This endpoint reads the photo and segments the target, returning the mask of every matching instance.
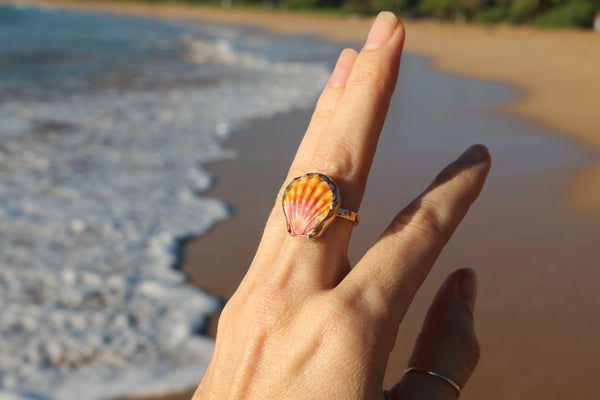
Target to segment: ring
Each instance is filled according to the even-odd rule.
[[[354,226],[358,225],[360,217],[357,213],[340,207],[340,194],[337,186],[328,176],[318,173],[308,173],[292,180],[285,190],[282,197],[282,204],[289,235],[307,238],[318,238],[335,217],[339,216],[352,222]]]
[[[442,380],[448,384],[453,387],[457,394],[457,398],[460,398],[461,389],[459,385],[455,381],[444,375],[424,368],[418,367],[409,367],[404,371],[404,375],[410,372],[419,372],[428,374]]]

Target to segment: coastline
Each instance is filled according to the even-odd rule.
[[[409,20],[405,22],[407,32],[405,47],[406,52],[431,57],[431,66],[436,71],[499,82],[515,86],[522,91],[521,99],[506,106],[507,111],[520,115],[590,147],[600,154],[600,115],[597,111],[600,81],[600,35],[592,31],[574,30],[541,30],[529,27],[515,27],[504,25],[492,27]],[[24,3],[45,6],[120,13],[158,18],[177,18],[258,27],[281,33],[297,35],[306,34],[344,43],[361,43],[368,31],[372,18],[261,10],[229,9],[200,5],[187,5],[168,3],[131,3],[65,0],[29,0]],[[574,180],[570,194],[571,204],[584,213],[600,218],[600,190],[596,190],[596,182],[600,181],[600,165],[594,165],[584,171]]]
[[[219,224],[209,236],[213,236],[213,239],[205,244],[204,250],[200,242],[203,238],[198,238],[198,242],[195,241],[188,247],[188,251],[185,257],[186,264],[189,263],[186,267],[184,264],[184,268],[191,278],[192,283],[212,289],[210,291],[225,298],[229,296],[225,294],[231,289],[228,287],[235,287],[238,281],[236,276],[229,274],[225,274],[225,276],[213,273],[201,272],[196,272],[199,275],[194,275],[198,268],[199,265],[203,266],[199,260],[208,258],[223,262],[223,258],[222,255],[225,254],[229,257],[234,257],[238,258],[236,262],[238,269],[240,265],[239,259],[240,260],[247,262],[248,257],[246,253],[252,254],[255,244],[258,239],[258,236],[253,234],[248,236],[248,242],[242,242],[236,245],[236,252],[229,251],[229,252],[223,250],[227,245],[227,241],[222,241],[223,237],[227,238],[230,233],[227,227],[230,221],[227,221],[222,224]],[[239,153],[243,155],[247,154],[247,158],[255,160],[257,155],[252,155],[248,149],[251,144],[258,146],[266,140],[271,140],[264,138],[277,131],[278,127],[283,124],[286,126],[305,126],[309,113],[301,110],[291,113],[274,117],[275,118],[264,121],[256,121],[250,129],[252,132],[253,137],[245,137],[245,135],[235,135],[230,139],[227,140],[227,146],[237,148],[244,149],[244,153]],[[324,17],[310,15],[304,17],[291,14],[289,15],[290,21],[298,17],[312,19],[318,21],[315,25],[318,25],[322,30],[324,25],[329,25],[323,23],[321,18],[327,19],[332,18],[345,20],[346,27],[349,23],[353,26],[362,26],[363,28],[352,29],[351,32],[342,33],[343,37],[341,36],[336,39],[333,35],[331,38],[338,40],[342,40],[346,42],[350,42],[359,43],[365,35],[371,19],[365,20],[351,20],[347,18],[331,17],[328,16]],[[208,195],[229,200],[235,197],[236,192],[234,187],[233,189],[224,187],[226,184],[227,177],[238,172],[233,172],[237,168],[226,162],[220,162],[208,166],[208,169],[219,178],[223,178],[223,186],[220,180],[218,185],[208,193]],[[598,181],[597,175],[594,175],[594,171],[593,167],[589,169],[592,171],[592,176],[588,177],[584,176],[584,174],[580,174],[581,178],[582,179],[576,178],[572,185],[576,190],[571,191],[571,195],[573,196],[573,201],[587,201],[587,203],[582,204],[581,207],[589,207],[592,211],[597,209],[593,207],[599,207],[600,202],[596,202],[586,197],[591,188],[592,191],[596,185],[590,185],[589,181]],[[488,319],[486,322],[485,318],[490,318],[489,309],[495,310],[489,304],[485,307],[485,302],[486,300],[484,291],[489,292],[491,279],[484,276],[481,277],[482,294],[484,294],[481,299],[483,308],[488,310],[488,316],[481,315],[482,318],[481,327],[490,330],[489,326],[494,326]],[[417,299],[415,302],[416,311],[407,316],[406,325],[411,324],[417,327],[420,323],[420,318],[424,307],[428,306],[426,301]],[[240,20],[236,21],[228,20],[217,20],[211,19],[205,15],[201,16],[193,16],[190,18],[197,18],[209,20],[216,22],[241,24],[248,25],[252,23],[253,18],[246,18],[247,16],[246,11],[238,11],[234,11],[235,15],[239,14]],[[189,399],[193,390],[189,391],[185,391],[168,395],[160,396],[143,397],[143,399],[166,400],[178,400]],[[434,283],[429,282],[424,289],[430,292],[435,289],[436,282],[440,281],[447,270],[443,263],[441,263],[441,271],[433,271],[432,278],[434,279]],[[288,29],[290,33],[306,33],[301,29],[307,29],[308,25],[304,24],[301,22],[296,26],[290,22],[281,24],[286,26],[280,28],[284,30]],[[481,386],[491,387],[499,382],[488,378],[486,382],[486,370],[482,369],[479,373],[478,379],[486,383],[486,384]],[[206,276],[211,276],[215,279],[220,279],[224,281],[222,284],[227,285],[223,292],[220,293],[213,289],[221,283],[217,282],[206,282]],[[280,169],[274,168],[269,172],[275,175],[273,177],[269,176],[267,181],[276,184],[280,181],[277,175]],[[259,221],[263,221],[266,210],[263,206],[260,210],[262,214],[258,215],[253,215],[252,218],[255,218]],[[509,106],[508,108],[512,111],[515,106],[527,99],[529,92],[524,91],[524,96],[520,101]],[[520,318],[526,318],[526,313],[525,313],[517,307],[514,307],[516,315]],[[232,16],[228,14],[230,10],[211,9],[218,14],[224,12],[226,16],[222,18],[228,18]],[[531,246],[542,252],[542,243],[531,243]],[[408,342],[413,338],[410,335],[405,333],[403,338],[399,339]],[[434,59],[433,64],[437,70],[440,70],[440,66],[438,65],[441,59]],[[206,255],[206,248],[216,253],[220,252],[221,256],[217,255]],[[486,358],[493,352],[488,343],[486,347]],[[549,121],[538,121],[547,126],[551,126],[554,128],[558,128],[554,125],[551,125]],[[455,73],[467,76],[474,76],[462,71],[452,71]],[[441,34],[443,36],[439,38],[440,43],[451,39]],[[369,222],[367,217],[364,222],[360,228],[367,228]],[[409,24],[409,35],[415,36],[417,34],[415,33],[410,34],[410,32],[415,32],[415,30],[411,28],[412,24]],[[213,247],[215,242],[219,242],[224,247],[219,248]],[[277,155],[282,159],[289,160],[288,156],[284,154]],[[575,195],[576,191],[579,187],[583,191],[582,195]],[[154,17],[167,16],[160,12],[156,12],[156,15],[151,15]],[[588,143],[588,146],[596,149],[597,151],[600,148]],[[487,332],[487,335],[483,336],[489,338],[495,336]],[[472,265],[478,266],[482,266],[483,264],[476,262]],[[52,5],[57,5],[62,4],[59,2],[51,2]],[[456,27],[459,29],[470,29],[470,27]],[[503,294],[498,292],[496,298],[500,298]],[[445,29],[453,29],[446,26],[444,29],[442,26],[441,33]],[[496,280],[493,283],[494,286],[500,286]],[[572,138],[575,135],[570,133],[566,135]],[[507,255],[505,259],[510,264],[510,259]],[[266,193],[269,198],[267,201],[270,201],[270,192]],[[408,45],[410,41],[407,44],[407,50],[411,46],[415,46],[416,45]],[[544,364],[543,359],[539,359],[540,364]],[[499,351],[495,351],[496,355],[503,353]],[[419,49],[415,50],[408,50],[419,53]],[[230,228],[235,231],[239,226]],[[356,39],[350,39],[351,36],[356,36]],[[503,79],[498,78],[494,80],[499,80],[505,82]],[[491,318],[494,318],[494,313],[491,313]],[[579,141],[583,143],[587,143],[581,139]],[[139,15],[138,11],[134,11],[135,14]],[[267,13],[256,12],[262,15]],[[446,263],[449,264],[456,265],[457,263],[452,263]],[[576,311],[571,311],[579,316]],[[259,19],[264,17],[260,16],[256,17]],[[115,9],[116,12],[123,12]],[[278,29],[276,28],[272,28],[266,27],[270,29]],[[463,46],[468,46],[464,42]],[[469,52],[474,52],[472,48]],[[600,174],[600,170],[595,172]],[[466,393],[467,397],[471,393]],[[182,15],[177,17],[180,18],[184,16]],[[244,179],[239,177],[235,179]],[[258,202],[262,202],[262,200],[257,200]],[[111,6],[114,4],[110,4],[107,6]],[[424,47],[428,47],[425,43]],[[397,370],[401,372],[401,368]],[[278,17],[281,14],[277,13]],[[431,24],[435,27],[436,24]],[[512,82],[513,86],[516,83]],[[491,252],[492,256],[495,253]],[[431,29],[438,29],[434,27]],[[510,343],[510,336],[508,339]],[[157,6],[161,8],[163,6]],[[252,10],[250,13],[254,13]],[[259,26],[258,24],[253,26]],[[599,211],[597,215],[600,215]],[[357,230],[357,234],[360,234]],[[490,298],[488,293],[488,299]],[[236,208],[234,203],[234,208]],[[400,368],[404,366],[399,366]],[[428,53],[420,53],[424,54]]]

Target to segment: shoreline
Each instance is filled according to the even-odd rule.
[[[404,22],[407,30],[405,52],[431,57],[430,65],[437,72],[504,83],[518,88],[523,92],[519,99],[505,107],[507,111],[526,118],[595,150],[600,156],[600,113],[596,112],[600,94],[600,34],[591,31],[575,30],[542,30],[529,27],[516,27],[501,25],[495,27],[409,20]],[[83,10],[109,12],[157,18],[174,18],[255,27],[292,35],[309,35],[341,43],[361,43],[371,25],[372,17],[341,16],[283,11],[230,9],[201,5],[129,3],[119,3],[96,1],[55,0],[27,0],[25,4]],[[570,204],[582,212],[600,219],[600,190],[596,189],[596,182],[600,181],[600,164],[596,163],[580,173],[570,188]],[[0,3],[12,3],[8,0],[0,0]]]
[[[528,254],[538,255],[547,262],[550,257],[546,251],[545,246],[554,247],[553,242],[545,236],[535,240],[527,241],[525,235],[523,241],[524,245],[517,248],[517,254],[511,260],[511,254],[497,251],[495,243],[489,243],[487,248],[485,240],[473,244],[470,239],[475,231],[485,238],[482,227],[468,226],[474,221],[482,220],[482,215],[490,215],[497,212],[488,206],[487,212],[480,211],[479,218],[476,217],[465,222],[445,253],[421,291],[422,293],[416,298],[412,309],[405,319],[404,327],[407,331],[401,332],[398,343],[405,344],[404,348],[410,348],[414,334],[413,330],[420,326],[422,314],[428,305],[429,297],[446,273],[457,266],[464,266],[465,258],[455,254],[462,253],[461,249],[467,249],[471,252],[486,254],[478,259],[477,254],[466,258],[467,266],[473,266],[478,268],[480,272],[481,297],[478,301],[477,322],[481,340],[485,348],[485,359],[477,372],[477,379],[470,383],[465,394],[468,398],[482,397],[483,389],[491,387],[501,381],[505,380],[514,382],[518,386],[523,385],[522,378],[531,368],[532,364],[542,366],[542,371],[549,372],[554,364],[552,355],[547,356],[545,351],[537,351],[538,347],[546,349],[552,347],[557,353],[556,357],[560,358],[560,341],[549,339],[543,335],[539,338],[536,331],[540,327],[546,327],[546,331],[565,333],[559,329],[548,329],[547,321],[551,321],[549,326],[556,328],[552,323],[561,323],[560,318],[555,318],[554,312],[550,317],[544,313],[545,309],[535,309],[536,303],[535,299],[524,304],[511,303],[509,299],[505,299],[506,293],[510,293],[510,289],[515,290],[518,285],[525,285],[529,282],[547,281],[538,285],[544,289],[540,291],[533,291],[532,295],[554,291],[549,289],[548,264],[536,268],[529,266],[530,272],[523,271],[526,279],[513,276],[506,278],[501,272],[497,272],[495,277],[491,271],[502,271],[505,267],[501,264],[516,265],[515,260],[528,262]],[[189,275],[192,284],[206,288],[213,293],[226,298],[229,291],[237,286],[239,269],[247,264],[254,250],[258,238],[257,234],[262,227],[262,222],[268,211],[262,203],[266,202],[272,203],[272,191],[266,189],[266,199],[253,199],[262,206],[250,207],[250,216],[241,215],[242,210],[232,202],[232,206],[240,211],[234,218],[217,225],[209,234],[190,241],[185,250],[183,270]],[[272,136],[282,125],[299,129],[304,129],[311,112],[303,109],[285,113],[263,120],[259,119],[251,122],[243,131],[252,133],[247,135],[234,132],[232,136],[225,141],[225,147],[244,150],[238,154],[255,164],[264,162],[253,153],[252,146],[257,147],[266,140],[270,142],[284,138]],[[207,164],[207,170],[219,180],[216,185],[204,195],[221,198],[229,201],[236,198],[236,188],[231,188],[231,181],[228,188],[228,177],[234,174],[237,180],[244,180],[243,173],[250,173],[251,169],[239,171],[239,167],[228,161]],[[522,359],[517,358],[505,359],[511,344],[515,348],[524,344],[520,338],[513,338],[510,330],[503,330],[497,325],[501,322],[503,326],[516,321],[525,325],[524,330],[518,329],[520,335],[525,331],[525,343],[529,343],[533,348],[526,352],[536,362],[530,362],[528,358]],[[574,309],[567,308],[571,319],[580,323],[584,321],[585,312],[578,310],[577,304],[595,304],[590,301],[573,300],[573,296],[579,295],[584,296],[589,290],[574,289],[577,293],[565,296],[572,300],[565,303],[575,305]],[[133,397],[127,399],[162,400],[180,400],[189,399],[194,389],[173,393],[153,396]],[[591,166],[592,176],[586,178],[583,174],[573,175],[577,178],[567,184],[587,192],[595,186],[590,186],[589,181],[599,181]],[[401,353],[394,355],[390,362],[390,368],[395,368],[399,375],[404,368],[403,361],[408,355]],[[265,181],[276,186],[280,181],[281,167],[267,168],[269,175]],[[250,235],[246,230],[240,233],[239,220],[245,221],[249,218],[256,220],[260,226],[252,228]],[[210,264],[207,259],[218,262],[219,267],[228,268],[227,263],[231,263],[238,271],[210,270],[206,271]],[[365,214],[364,223],[361,223],[361,230],[356,232],[356,236],[371,236],[365,232],[373,218]],[[503,306],[511,311],[510,319],[498,311],[498,305],[494,302],[499,299],[510,304]],[[545,397],[539,381],[545,381],[534,375],[529,383],[542,391],[539,398],[553,399],[553,397]],[[345,17],[346,23],[363,26],[366,31],[371,20],[357,20],[351,21]],[[275,155],[276,161],[269,160],[269,162],[288,163],[290,156],[285,153]],[[499,210],[502,217],[498,215],[491,217],[493,223],[493,218],[507,218],[512,221],[511,216],[522,214]],[[344,42],[360,43],[366,32],[347,33],[357,36],[356,40],[345,39]],[[595,230],[591,230],[592,235],[582,235],[582,240],[593,241],[593,237],[598,237]],[[582,263],[573,258],[568,262],[593,267],[584,257]],[[219,21],[194,16],[191,18],[198,18],[220,23],[235,23],[245,25],[250,25],[247,23]],[[523,89],[523,96],[520,100],[507,107],[511,109],[522,101],[527,98],[527,91]],[[574,239],[579,237],[568,231],[562,233],[567,241],[569,237]],[[503,343],[495,343],[494,338],[503,331]],[[587,205],[592,210],[596,210],[600,203],[591,201]],[[582,201],[586,196],[574,195],[575,191],[571,190],[570,195],[574,196],[574,200]],[[591,282],[596,280],[592,277],[598,273],[594,273],[587,276],[582,282]],[[489,358],[501,361],[490,370]],[[323,20],[318,16],[309,15],[300,18],[317,19],[321,25]],[[585,350],[594,355],[594,345],[590,343]],[[232,239],[229,235],[233,232],[239,236],[243,236],[243,240],[238,242],[239,238]],[[559,177],[553,177],[550,185],[565,180]],[[561,275],[562,279],[571,279],[567,276],[577,273],[572,271]],[[579,363],[579,359],[566,358],[567,363]],[[484,219],[485,230],[494,225]],[[578,355],[578,353],[570,349],[562,354]],[[567,374],[568,378],[574,383],[578,377]],[[295,145],[294,139],[288,137],[287,141],[291,142],[292,150]],[[547,198],[555,198],[554,191],[549,191]],[[495,232],[495,241],[499,235],[502,244],[502,233]],[[236,10],[234,12],[246,16],[246,11]],[[434,58],[432,63],[436,70],[440,71]],[[230,251],[232,240],[235,244],[235,251]],[[459,71],[458,75],[473,77]],[[553,303],[552,299],[549,300],[545,298],[544,303]],[[511,377],[506,370],[515,371]],[[222,284],[222,292],[215,289]],[[215,9],[218,13],[230,11]],[[248,206],[248,199],[244,200],[243,205]],[[295,29],[290,22],[288,29]],[[295,19],[296,15],[290,15],[289,19]],[[241,225],[243,229],[247,229],[249,225]],[[552,264],[550,264],[550,276],[552,276]],[[577,287],[577,283],[571,283],[571,287]],[[557,315],[568,315],[561,312],[556,312]],[[156,18],[166,15],[151,15]],[[566,134],[571,140],[575,136]],[[582,365],[592,365],[589,363],[581,362]],[[53,6],[61,2],[51,2]],[[540,124],[549,126],[546,121]],[[478,249],[477,243],[484,247]],[[506,82],[514,87],[515,83]],[[468,27],[461,27],[460,29],[471,29]],[[450,38],[441,38],[441,42]],[[568,185],[562,185],[563,191],[568,192],[563,188]],[[573,347],[577,347],[577,343],[572,343]],[[549,213],[554,218],[557,214]],[[513,190],[510,186],[503,188]],[[236,220],[238,225],[234,224],[232,220]],[[295,34],[307,33],[299,31]],[[496,81],[503,81],[500,79],[492,79]],[[567,293],[569,288],[563,288]],[[532,320],[529,324],[523,322]],[[516,360],[521,361],[511,365]],[[340,20],[345,18],[334,17]],[[588,147],[597,148],[588,144]],[[550,231],[542,228],[541,231]],[[559,243],[563,244],[562,237]],[[546,392],[550,391],[552,384],[549,388]],[[586,343],[584,338],[581,343]],[[583,283],[579,287],[584,288]],[[595,331],[592,325],[591,331]],[[581,139],[577,141],[584,143]],[[478,209],[472,211],[477,213]],[[564,291],[561,295],[565,297]],[[281,147],[276,143],[277,148]],[[264,171],[265,166],[261,165]],[[322,18],[332,18],[326,16]],[[535,188],[530,191],[535,192]],[[587,254],[592,254],[588,250]],[[212,281],[206,279],[210,277]],[[388,378],[388,382],[393,378]],[[565,325],[574,325],[570,323]],[[600,174],[600,170],[596,172]],[[586,203],[582,207],[586,207]]]

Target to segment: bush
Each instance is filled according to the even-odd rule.
[[[435,17],[447,19],[454,19],[458,8],[458,0],[425,0],[420,3],[420,10],[426,13]]]
[[[391,11],[399,15],[411,9],[416,5],[417,1],[415,0],[371,0],[371,11],[376,13],[377,12],[386,10]]]
[[[316,0],[283,0],[281,4],[283,8],[296,10],[301,9],[314,8],[316,5]]]
[[[489,8],[494,3],[490,0],[459,0],[458,5],[459,12],[463,13],[465,15],[470,19],[475,15]]]
[[[338,8],[342,6],[342,0],[283,0],[281,4],[283,8],[300,10],[326,8]]]
[[[369,14],[373,13],[371,2],[371,0],[346,0],[343,4],[342,9],[346,12],[364,14]]]
[[[510,6],[508,10],[508,20],[513,23],[522,23],[530,21],[531,19],[541,7],[541,0],[515,0]]]
[[[473,21],[477,23],[488,24],[495,24],[506,20],[508,11],[508,5],[500,5],[481,12],[476,15]]]
[[[590,1],[573,1],[553,8],[549,11],[533,19],[533,24],[542,27],[591,27],[593,23],[597,10],[597,6],[596,2]]]

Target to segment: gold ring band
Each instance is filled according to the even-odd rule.
[[[341,217],[350,221],[353,223],[353,226],[357,226],[359,224],[360,220],[360,216],[356,212],[342,208],[339,208],[338,213],[337,211],[337,216]]]
[[[360,219],[358,213],[340,207],[341,199],[339,189],[335,182],[326,175],[318,173],[308,173],[292,180],[285,190],[282,197],[282,204],[287,226],[288,233],[293,236],[297,236],[311,239],[319,237],[330,223],[338,216],[351,221],[354,226],[358,225]]]
[[[412,372],[417,372],[424,373],[437,378],[443,381],[453,387],[456,392],[458,398],[460,397],[461,389],[459,385],[455,381],[444,375],[428,369],[419,367],[408,367],[403,373],[406,374]]]

